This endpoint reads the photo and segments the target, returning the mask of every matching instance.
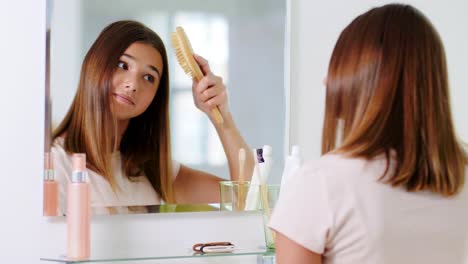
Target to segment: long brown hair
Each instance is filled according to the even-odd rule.
[[[447,67],[443,44],[437,32],[426,17],[410,5],[390,4],[378,8],[374,8],[358,17],[343,30],[336,44],[330,61],[326,84],[327,88],[322,143],[322,155],[331,151],[357,157],[371,158],[384,153],[387,158],[387,170],[392,149],[396,152],[396,169],[392,176],[380,179],[394,186],[403,186],[409,191],[418,191],[427,190],[447,196],[456,195],[463,187],[467,154],[456,137],[451,116]],[[338,124],[343,121],[342,145],[338,147],[336,141]]]
[[[163,60],[163,68],[158,89],[154,99],[143,114],[131,119],[119,146],[122,157],[122,164],[127,177],[135,176],[144,172],[157,192],[166,202],[171,203],[175,201],[173,187],[171,150],[170,143],[169,108],[169,80],[167,55],[163,42],[156,33],[139,22],[133,21],[118,21],[109,25],[102,31],[85,56],[82,66],[80,79],[76,95],[70,108],[64,119],[52,135],[53,139],[65,134],[64,145],[65,150],[70,153],[83,152],[87,154],[88,167],[100,174],[108,180],[114,190],[116,186],[111,169],[111,154],[116,149],[115,140],[117,136],[117,120],[112,116],[109,95],[112,89],[111,84],[112,75],[117,68],[120,57],[132,43],[139,42],[152,45],[161,55]]]

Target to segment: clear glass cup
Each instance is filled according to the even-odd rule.
[[[275,239],[274,234],[268,227],[268,223],[279,196],[280,188],[280,184],[256,185],[252,185],[248,182],[239,183],[238,181],[221,181],[220,184],[220,210],[225,211],[241,211],[262,210],[263,220],[263,226],[265,234],[265,240],[267,248],[274,249],[275,245],[274,241]]]
[[[237,181],[220,181],[220,210],[225,211],[247,211],[258,210],[260,209],[259,192],[259,185],[250,185],[250,181],[246,181],[241,183]]]
[[[266,248],[270,249],[275,249],[275,234],[268,226],[269,221],[271,217],[271,214],[274,208],[279,197],[280,191],[280,184],[269,184],[260,186],[260,202],[261,208],[263,212],[263,223],[265,235]]]

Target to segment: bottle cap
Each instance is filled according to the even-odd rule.
[[[74,171],[82,171],[86,170],[86,154],[84,153],[75,153],[72,158],[73,168]]]
[[[54,166],[53,161],[53,157],[51,152],[45,152],[44,155],[44,170],[48,170],[53,169]]]
[[[264,162],[263,153],[263,149],[259,148],[261,149],[256,149],[256,155],[258,163],[262,163]]]
[[[71,179],[71,181],[75,183],[84,182],[86,181],[86,154],[84,153],[74,153],[72,157],[73,171]]]
[[[266,146],[263,146],[263,154],[264,158],[266,156],[272,156],[272,147],[268,145],[264,145]]]

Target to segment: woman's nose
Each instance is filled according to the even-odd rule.
[[[128,74],[126,77],[125,81],[124,79],[124,86],[126,90],[130,90],[135,92],[137,89],[137,81],[135,76],[133,75],[135,74]]]

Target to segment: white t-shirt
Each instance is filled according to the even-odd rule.
[[[394,188],[377,180],[384,174],[386,163],[384,155],[368,161],[364,159],[348,158],[341,155],[329,154],[314,162],[308,162],[295,174],[284,188],[274,210],[269,226],[304,247],[318,254],[323,254],[325,264],[339,263],[366,264],[420,264],[453,264],[468,263],[468,194],[466,186],[459,195],[451,198],[445,198],[440,195],[429,192],[410,193],[401,188]],[[393,163],[388,173],[393,171]]]
[[[119,151],[112,154],[112,166],[113,176],[118,187],[114,193],[108,181],[101,175],[91,170],[87,170],[88,180],[90,184],[91,207],[93,214],[128,213],[145,212],[146,206],[153,205],[158,205],[164,202],[160,198],[145,175],[129,178],[123,173],[121,165],[121,156]],[[58,136],[54,141],[51,151],[54,159],[55,175],[55,179],[59,184],[59,214],[62,215],[66,212],[66,194],[67,184],[71,182],[72,169],[72,155],[70,155],[63,149],[64,139]],[[179,171],[181,165],[177,162],[173,161],[172,166],[174,180]]]

